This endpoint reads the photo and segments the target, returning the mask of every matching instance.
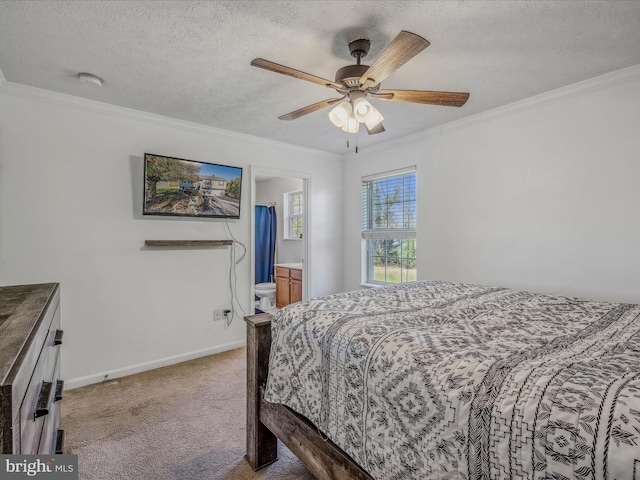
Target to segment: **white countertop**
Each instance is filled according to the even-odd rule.
[[[303,264],[301,263],[281,263],[279,264],[275,264],[276,267],[282,267],[286,268],[302,270],[303,268]]]

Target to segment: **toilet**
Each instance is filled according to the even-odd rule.
[[[259,299],[259,306],[260,310],[265,311],[273,308],[274,304],[276,289],[276,284],[271,282],[261,283],[255,285],[255,294]]]

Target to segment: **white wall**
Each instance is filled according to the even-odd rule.
[[[265,166],[306,173],[313,179],[309,195],[315,211],[310,226],[312,296],[341,290],[340,231],[328,232],[322,226],[340,214],[341,186],[335,182],[335,171],[341,168],[340,156],[294,147],[7,83],[0,87],[0,285],[60,281],[62,322],[66,340],[62,353],[62,375],[71,387],[101,380],[105,375],[118,376],[242,345],[246,334],[241,311],[228,328],[212,321],[214,309],[231,307],[229,275],[231,248],[144,248],[144,239],[230,239],[223,220],[195,220],[141,216],[143,154],[147,152],[244,167],[241,219],[228,221],[229,230],[247,247],[247,256],[237,267],[237,296],[244,311],[249,312],[250,290],[250,166]]]
[[[640,137],[640,68],[635,67],[467,120],[397,142],[349,156],[345,164],[344,186],[346,210],[344,214],[344,289],[358,289],[360,282],[359,188],[361,176],[417,164],[418,200],[418,275],[420,279],[441,279],[511,287],[617,301],[640,303]]]
[[[277,177],[268,180],[262,181],[256,184],[256,202],[271,203],[276,202],[277,230],[277,251],[276,263],[296,263],[302,261],[304,256],[304,247],[303,242],[299,239],[284,239],[284,233],[287,227],[287,223],[284,214],[284,194],[290,192],[302,189],[302,179]]]
[[[250,247],[250,166],[309,174],[310,221],[308,270],[312,281],[309,297],[360,287],[360,176],[417,164],[419,198],[418,277],[481,283],[640,303],[640,164],[637,160],[640,149],[640,68],[623,77],[602,81],[479,116],[345,157],[344,166],[339,156],[298,148],[7,83],[0,86],[0,284],[61,282],[65,344],[62,354],[62,374],[70,387],[174,362],[243,344],[245,324],[237,317],[228,329],[212,320],[213,309],[228,307],[231,302],[228,281],[231,248],[144,249],[144,239],[229,238],[223,221],[142,217],[142,155],[147,152],[241,166],[244,172],[241,220],[228,222],[235,238]],[[248,310],[251,290],[249,253],[237,267],[237,290],[242,308]],[[334,177],[343,168],[343,189]]]

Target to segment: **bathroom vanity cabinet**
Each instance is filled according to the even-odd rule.
[[[276,285],[276,307],[281,308],[285,306],[302,300],[302,270],[299,268],[293,268],[276,265],[275,269]]]

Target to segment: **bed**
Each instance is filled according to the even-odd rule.
[[[275,461],[277,436],[321,479],[591,479],[640,480],[640,305],[612,303],[461,283],[423,281],[395,286],[331,295],[291,305],[272,316],[264,314],[247,317],[247,459],[255,470]]]

